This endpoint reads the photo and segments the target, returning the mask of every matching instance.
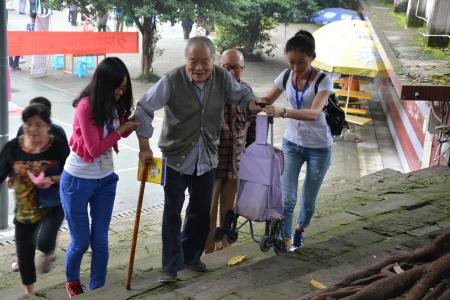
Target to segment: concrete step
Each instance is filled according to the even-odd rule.
[[[404,175],[392,170],[384,170],[350,182],[336,182],[324,187],[320,193],[317,205],[318,213],[305,233],[305,247],[294,253],[275,255],[273,251],[261,252],[258,244],[251,240],[249,236],[241,232],[237,243],[227,249],[202,257],[210,271],[205,273],[198,273],[186,270],[179,272],[180,281],[171,285],[162,285],[157,282],[160,272],[161,258],[159,237],[145,230],[147,220],[144,215],[141,228],[143,232],[139,239],[137,257],[130,291],[125,289],[131,231],[131,224],[111,237],[111,259],[106,288],[88,292],[79,299],[257,299],[284,299],[297,298],[314,290],[309,282],[311,277],[327,285],[332,284],[344,276],[395,253],[410,251],[427,243],[437,234],[450,229],[450,184],[450,168],[436,167]],[[58,265],[51,275],[39,277],[39,299],[63,299],[67,296],[64,289],[62,265]],[[238,255],[247,255],[242,264],[231,267],[226,265],[227,259]],[[88,254],[82,266],[82,281],[88,283],[89,258]],[[255,223],[256,233],[263,233],[264,223]],[[7,296],[10,290],[6,288],[2,293]],[[161,222],[153,218],[152,222],[157,223]]]
[[[115,290],[113,295],[120,299],[128,299],[132,297],[138,299],[231,299],[286,299],[302,296],[315,290],[309,283],[312,277],[328,286],[356,270],[380,261],[388,256],[397,254],[423,246],[439,233],[443,233],[446,229],[438,227],[432,231],[416,236],[403,233],[390,238],[366,229],[359,228],[339,234],[325,241],[312,243],[294,253],[256,257],[255,246],[249,244],[233,247],[206,257],[203,259],[210,267],[210,272],[204,273],[198,273],[187,271],[180,272],[180,281],[175,284],[163,286],[155,282],[160,273],[154,270],[143,272],[134,278],[131,292],[124,289],[123,278],[126,272],[113,272],[120,277],[114,283]],[[239,266],[231,267],[226,266],[226,260],[229,256],[246,253],[250,258]],[[110,299],[111,292],[99,290],[87,295],[85,299]]]

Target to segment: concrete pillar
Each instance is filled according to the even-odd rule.
[[[5,0],[0,0],[0,41],[2,41],[0,44],[0,149],[2,149],[9,139],[8,134],[9,130],[8,101],[8,97],[7,92],[8,88],[7,77],[8,60],[7,51],[7,29]],[[0,229],[4,229],[8,227],[8,191],[4,182],[0,184]]]
[[[406,17],[407,28],[408,27],[419,27],[423,25],[424,21],[421,19],[416,17],[416,13],[417,5],[419,4],[419,0],[409,0],[407,8]]]
[[[425,19],[428,20],[430,19],[431,13],[435,5],[435,2],[440,0],[425,0],[426,4],[425,11]]]
[[[449,16],[450,8],[450,1],[446,0],[435,0],[433,8],[431,10],[427,24],[427,34],[432,35],[450,35],[450,20]],[[444,36],[440,37],[431,36],[427,38],[427,45],[431,47],[441,47],[445,48],[449,43],[449,37]]]
[[[427,17],[426,11],[427,9],[427,0],[418,0],[418,7],[416,8],[417,10],[417,16],[419,16],[426,19]]]
[[[407,11],[408,1],[409,0],[394,0],[394,12],[398,13],[405,12]]]

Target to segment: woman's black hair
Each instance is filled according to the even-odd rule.
[[[28,106],[23,110],[22,115],[22,121],[25,123],[28,119],[32,117],[37,116],[50,126],[52,123],[50,117],[50,112],[46,106],[42,104],[36,103]]]
[[[41,104],[45,106],[46,106],[50,113],[51,116],[51,110],[52,106],[50,100],[49,101],[46,97],[38,96],[39,97],[32,98],[29,102],[30,105],[35,104]]]
[[[305,30],[300,30],[291,38],[287,41],[285,48],[285,53],[287,54],[289,52],[294,51],[298,51],[303,53],[313,58],[317,57],[316,56],[315,49],[315,41],[313,35],[309,32]]]
[[[106,57],[97,67],[91,81],[88,85],[73,102],[73,106],[76,107],[82,98],[88,97],[89,99],[92,111],[92,117],[96,126],[103,126],[112,122],[115,116],[115,110],[117,109],[118,115],[127,118],[130,116],[133,108],[133,100],[131,82],[130,76],[126,66],[123,61],[116,57]],[[126,90],[122,95],[119,100],[115,101],[115,90],[121,86],[125,77],[127,78],[127,86]]]

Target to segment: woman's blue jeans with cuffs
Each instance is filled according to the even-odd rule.
[[[73,176],[64,171],[61,176],[60,185],[60,189],[61,201],[69,228],[71,238],[69,246],[67,250],[65,261],[66,277],[66,281],[74,281],[80,279],[80,267],[83,255],[87,250],[90,244],[92,251],[90,283],[89,286],[91,290],[103,287],[106,279],[107,267],[109,253],[108,246],[108,234],[113,208],[118,177],[115,173],[100,179],[86,179]],[[88,208],[88,204],[90,209],[91,225],[89,221]]]
[[[306,174],[301,193],[300,202],[300,209],[297,222],[303,229],[309,225],[314,213],[316,199],[322,183],[330,164],[332,151],[331,146],[327,148],[309,148],[300,146],[283,138],[284,170],[282,177],[282,192],[284,204],[284,238],[289,240],[292,236],[292,220],[293,214],[297,200],[298,180],[302,166],[306,161]]]

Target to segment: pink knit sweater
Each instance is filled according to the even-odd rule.
[[[131,132],[127,132],[121,136],[117,131],[113,131],[103,139],[104,131],[104,127],[100,127],[95,124],[92,116],[92,112],[89,100],[86,97],[81,99],[76,108],[74,121],[73,122],[73,132],[69,143],[72,150],[86,162],[93,162],[94,158],[98,157],[112,146],[116,153],[118,153],[118,147],[117,142],[123,137],[130,136]],[[120,125],[127,120],[122,116],[119,116]]]

